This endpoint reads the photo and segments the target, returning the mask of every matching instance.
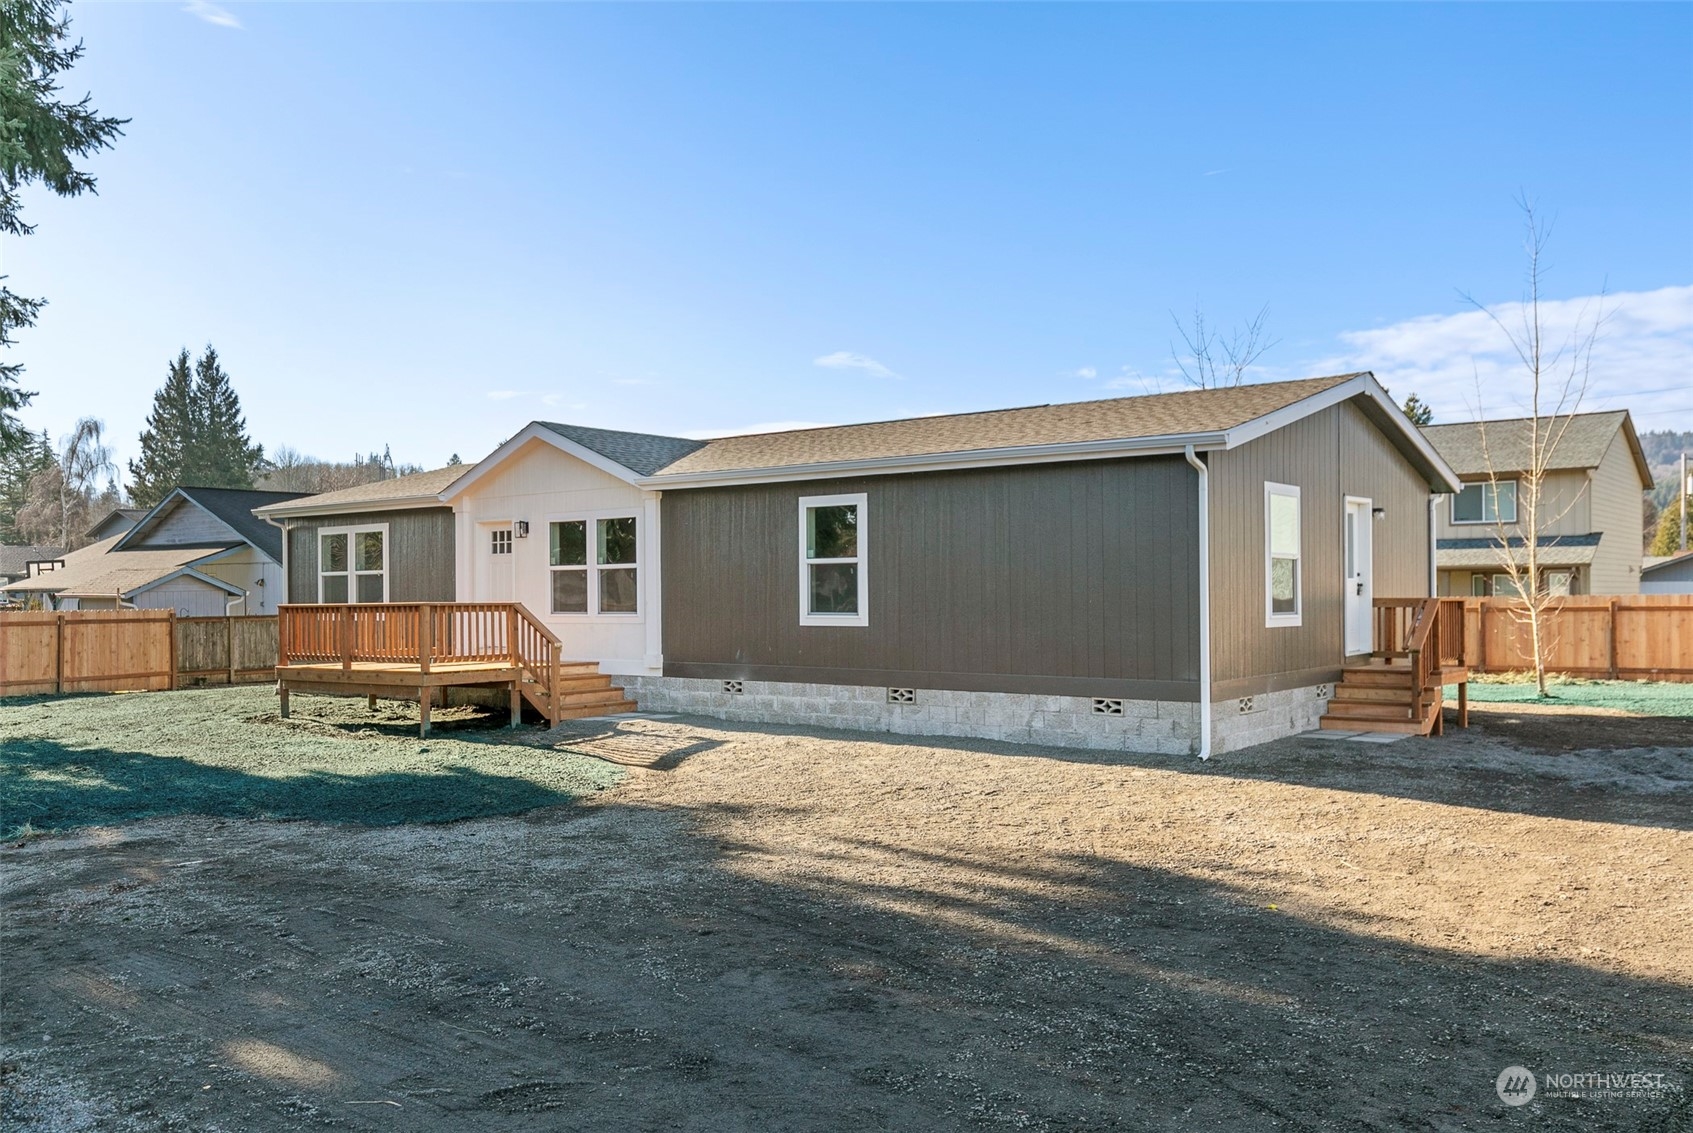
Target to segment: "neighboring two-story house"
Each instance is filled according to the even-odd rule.
[[[1541,435],[1557,437],[1539,507],[1539,588],[1546,592],[1575,594],[1634,594],[1640,592],[1641,537],[1644,521],[1644,492],[1652,487],[1650,470],[1628,411],[1621,410],[1541,420]],[[1449,596],[1507,596],[1515,591],[1502,557],[1508,551],[1519,564],[1525,561],[1522,481],[1530,462],[1532,428],[1528,418],[1427,426],[1423,434],[1465,483],[1464,491],[1438,500],[1435,523],[1438,594]]]

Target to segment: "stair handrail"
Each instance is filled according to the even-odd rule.
[[[558,678],[559,660],[562,642],[521,603],[513,603],[513,630],[510,642],[513,664],[531,675],[535,682],[545,690],[551,722],[557,724],[558,702]]]
[[[1420,720],[1424,712],[1424,700],[1427,693],[1440,689],[1441,674],[1440,601],[1437,597],[1422,600],[1406,641],[1417,715]]]

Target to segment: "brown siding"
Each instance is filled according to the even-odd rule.
[[[454,514],[451,508],[437,507],[319,517],[289,521],[288,544],[289,601],[297,603],[317,602],[316,535],[319,528],[383,523],[389,525],[389,600],[394,602],[455,600]]]
[[[1185,700],[1198,698],[1195,474],[1180,458],[1139,459],[668,492],[663,497],[664,650],[667,675]],[[799,625],[798,498],[854,492],[868,493],[870,618],[868,627],[815,627]]]
[[[1428,593],[1428,485],[1379,430],[1354,406],[1344,403],[1311,416],[1232,451],[1209,454],[1212,477],[1212,595],[1213,683],[1224,696],[1323,681],[1337,674],[1343,660],[1342,557],[1343,498],[1348,495],[1368,497],[1387,514],[1373,525],[1375,596],[1419,597]],[[1300,627],[1265,627],[1264,484],[1267,480],[1301,487],[1303,615]]]

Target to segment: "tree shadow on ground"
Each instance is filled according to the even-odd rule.
[[[69,746],[53,740],[23,737],[8,740],[0,757],[0,831],[9,837],[26,826],[39,830],[110,824],[171,815],[288,819],[379,825],[439,822],[506,814],[570,803],[597,788],[585,780],[580,787],[561,786],[562,775],[533,779],[444,762],[429,770],[373,770],[343,773],[313,768],[294,774],[268,776],[184,758],[94,746]]]

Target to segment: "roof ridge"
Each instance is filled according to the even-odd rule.
[[[1536,419],[1531,416],[1504,418],[1491,418],[1480,420],[1435,423],[1419,427],[1425,430],[1441,428],[1453,428],[1463,426],[1476,426],[1490,424],[1505,424],[1530,421]],[[1599,410],[1558,414],[1546,414],[1541,416],[1539,420],[1554,420],[1583,417],[1599,417],[1629,413],[1628,408],[1608,410]]]

